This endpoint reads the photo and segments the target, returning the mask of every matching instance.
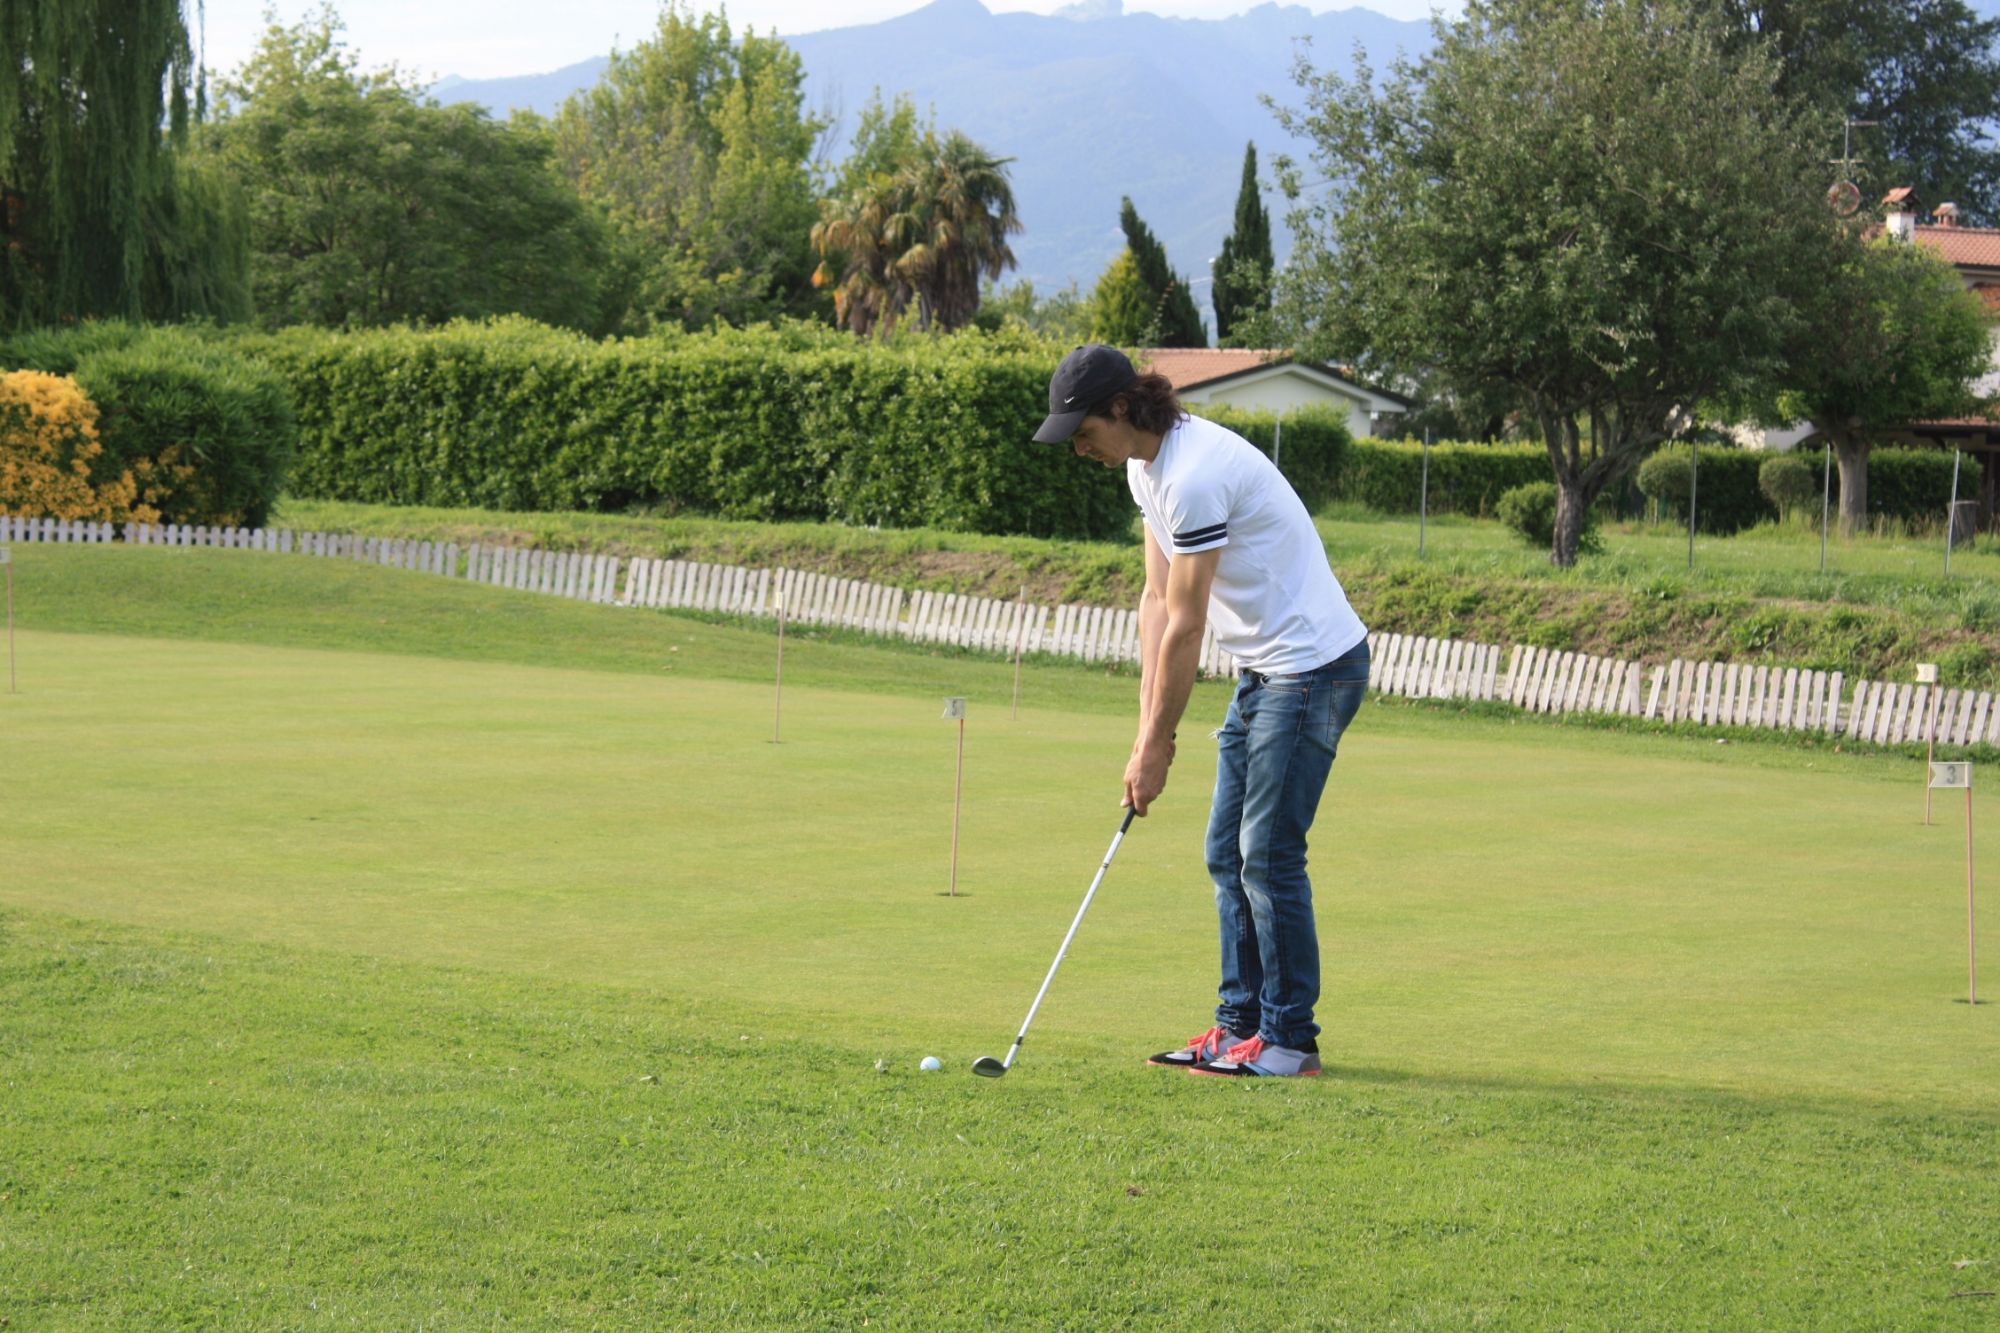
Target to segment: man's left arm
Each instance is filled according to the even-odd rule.
[[[1172,559],[1165,589],[1165,623],[1148,678],[1149,698],[1139,743],[1126,771],[1124,803],[1142,816],[1164,788],[1174,752],[1173,737],[1189,700],[1198,670],[1200,650],[1206,626],[1209,597],[1222,549],[1218,547]]]

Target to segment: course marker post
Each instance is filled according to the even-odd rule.
[[[781,744],[782,686],[782,670],[786,616],[784,595],[782,591],[776,593],[776,609],[778,624],[777,649],[774,696],[774,725],[773,744]]]
[[[13,579],[10,547],[0,546],[0,566],[5,566],[9,671],[9,694],[16,693],[15,648],[13,599]]]
[[[950,881],[948,896],[956,897],[956,882],[958,863],[965,726],[967,711],[965,697],[947,697],[945,701],[943,719],[958,721],[957,763],[955,783]]]
[[[1919,663],[1916,667],[1916,680],[1918,684],[1930,686],[1926,707],[1925,733],[1927,742],[1927,764],[1935,765],[1935,736],[1936,706],[1938,691],[1938,666],[1933,663]],[[1925,819],[1926,827],[1932,823],[1932,807],[1931,788],[1933,784],[1926,782]]]
[[[1979,1004],[1976,985],[1976,929],[1972,781],[1972,764],[1964,761],[1931,763],[1929,787],[1944,789],[1963,788],[1966,799],[1966,859],[1968,942],[1968,1004],[1975,1006]]]

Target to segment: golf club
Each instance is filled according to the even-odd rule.
[[[973,1064],[973,1072],[984,1077],[997,1078],[1006,1075],[1018,1053],[1038,1009],[1097,890],[1137,812],[1129,808],[1098,870],[1017,1035],[1004,1060],[986,1056],[980,1058]]]

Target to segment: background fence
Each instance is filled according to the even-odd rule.
[[[0,516],[0,541],[218,547],[352,560],[608,605],[699,611],[788,621],[986,651],[1136,663],[1139,653],[1136,611],[1081,605],[1052,605],[900,589],[811,572],[550,551],[281,530],[78,523]],[[1405,697],[1499,702],[1540,714],[1592,713],[1707,725],[1807,732],[1891,745],[1927,738],[1951,745],[2000,744],[2000,708],[1993,693],[1864,680],[1847,684],[1842,673],[1676,659],[1661,666],[1521,645],[1508,649],[1463,641],[1372,633],[1371,689]],[[1199,664],[1206,675],[1232,675],[1236,666],[1210,630],[1205,635]]]

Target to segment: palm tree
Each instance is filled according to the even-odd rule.
[[[927,132],[917,155],[893,173],[878,173],[850,196],[824,200],[810,239],[823,260],[814,276],[815,286],[833,289],[838,323],[859,335],[891,330],[913,302],[919,328],[950,331],[969,325],[977,311],[981,277],[996,279],[1016,262],[1006,238],[1022,230],[1005,168],[1012,159],[996,158],[958,131],[941,138]]]
[[[981,278],[997,279],[1017,262],[1006,238],[1022,230],[1005,166],[1013,159],[995,157],[962,133],[954,130],[941,141],[933,139],[927,157],[902,172],[907,208],[891,231],[894,239],[905,244],[894,266],[917,293],[919,327],[950,331],[969,325],[977,311]]]
[[[897,254],[891,243],[892,220],[898,216],[900,200],[895,177],[877,173],[864,188],[848,196],[821,200],[821,220],[812,227],[809,240],[822,259],[811,279],[815,288],[832,288],[837,322],[860,336],[891,329],[908,299],[907,286],[893,270]]]

